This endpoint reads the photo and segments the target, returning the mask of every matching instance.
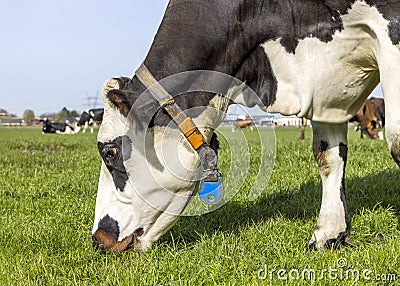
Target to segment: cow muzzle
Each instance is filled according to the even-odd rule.
[[[134,251],[141,252],[143,251],[141,245],[140,237],[142,236],[144,232],[143,228],[140,228],[136,230],[135,229],[134,233],[124,238],[124,239],[118,242],[113,234],[109,233],[102,229],[98,229],[92,236],[92,244],[94,248],[102,253],[116,253],[126,251]]]

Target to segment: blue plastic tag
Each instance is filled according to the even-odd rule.
[[[200,198],[204,203],[209,204],[216,204],[222,200],[224,196],[224,192],[222,180],[220,173],[213,178],[207,177],[202,179],[200,183],[200,188],[198,193]]]

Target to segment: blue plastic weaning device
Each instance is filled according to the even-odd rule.
[[[201,180],[200,184],[200,188],[198,193],[201,200],[202,201],[207,204],[216,204],[222,200],[224,196],[224,192],[222,180],[221,175],[218,170],[214,169],[216,170],[211,171]]]

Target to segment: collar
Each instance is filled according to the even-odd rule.
[[[177,104],[174,99],[173,96],[168,93],[154,77],[147,67],[142,63],[135,73],[140,82],[149,90],[154,99],[158,102],[160,107],[165,110],[175,123],[193,148],[199,155],[202,164],[205,171],[215,169],[216,165],[216,153],[208,145],[203,135],[193,121],[192,118],[187,116]]]

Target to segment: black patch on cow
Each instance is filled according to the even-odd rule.
[[[278,86],[278,82],[274,74],[272,69],[271,64],[267,55],[262,47],[258,46],[245,61],[236,75],[236,77],[242,80],[245,80],[247,85],[255,91],[260,98],[262,102],[265,106],[269,106],[273,104],[276,100],[276,95]]]
[[[335,32],[344,28],[338,11],[320,1],[308,1],[304,0],[295,2],[289,1],[277,1],[270,5],[270,10],[274,15],[270,15],[271,17],[275,15],[275,22],[281,27],[280,31],[276,31],[275,39],[281,38],[280,42],[289,53],[294,53],[300,40],[304,39],[311,36],[318,39],[323,42],[328,42],[332,40]],[[279,9],[278,13],[280,17],[277,19],[275,9]]]
[[[102,230],[111,235],[117,242],[120,232],[119,226],[117,221],[112,218],[108,215],[107,215],[101,219],[98,224],[98,229],[101,230]]]
[[[77,123],[77,126],[84,126],[86,122],[89,122],[91,117],[89,113],[85,111],[81,114],[80,118]]]
[[[72,131],[74,129],[66,123],[56,122],[51,122],[48,120],[44,120],[43,123],[42,132],[45,133],[56,133],[57,131],[61,132],[65,132],[67,127],[71,128]]]
[[[319,150],[320,152],[324,152],[328,150],[329,146],[329,142],[322,140],[320,142]]]
[[[398,152],[393,152],[392,150],[391,155],[392,157],[398,166],[400,167],[400,154],[399,156]]]
[[[342,157],[342,161],[343,160],[345,165],[346,165],[347,159],[348,148],[347,145],[341,142],[339,144],[339,155],[341,159]]]
[[[132,142],[129,137],[125,135],[126,136],[121,136],[111,141],[107,142],[98,142],[98,149],[101,156],[104,162],[107,167],[113,178],[114,183],[116,187],[119,191],[123,192],[129,177],[123,162],[131,158]]]
[[[346,237],[349,237],[349,219],[347,207],[346,193],[345,190],[345,170],[347,162],[347,159],[348,147],[345,143],[341,142],[339,144],[339,156],[343,161],[344,165],[343,168],[343,172],[341,181],[340,192],[340,198],[342,202],[345,215],[346,230],[345,233],[346,234],[345,238],[346,240]]]

